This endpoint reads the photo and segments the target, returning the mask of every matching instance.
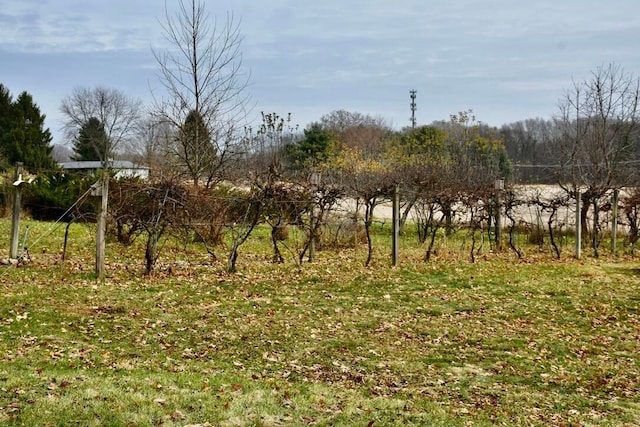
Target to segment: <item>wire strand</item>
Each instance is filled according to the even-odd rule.
[[[86,192],[79,197],[53,224],[47,231],[35,240],[31,246],[35,246],[39,241],[48,236],[54,232],[58,225],[67,214],[73,209],[80,204],[83,200],[92,190],[90,187]],[[5,275],[12,266],[8,264],[0,274],[0,278],[4,277]],[[23,247],[20,256],[25,251],[26,245]]]
[[[35,240],[32,245],[34,245],[44,238],[51,234],[57,228],[57,224],[61,222],[64,217],[74,208],[79,205],[79,203],[84,201],[83,199],[93,190],[90,187],[86,192],[79,197],[74,204],[65,211],[54,223],[47,232]]]

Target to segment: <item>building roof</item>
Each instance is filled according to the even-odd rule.
[[[70,162],[63,162],[59,163],[60,167],[67,170],[76,170],[80,169],[84,170],[91,169],[98,169],[102,168],[102,162],[98,161],[72,161]],[[113,160],[108,162],[111,169],[141,169],[145,170],[150,168],[144,166],[138,165],[130,161],[124,160]]]

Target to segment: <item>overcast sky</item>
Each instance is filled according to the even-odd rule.
[[[255,103],[254,116],[261,112],[291,113],[293,122],[303,127],[336,109],[342,109],[384,117],[396,129],[410,125],[409,90],[417,90],[417,123],[425,124],[471,108],[478,120],[494,126],[535,117],[550,118],[556,113],[559,97],[577,81],[586,80],[597,67],[614,62],[637,77],[640,73],[640,2],[636,0],[375,0],[332,0],[312,1],[290,0],[207,0],[206,8],[211,17],[223,22],[230,11],[241,21],[243,65],[252,76],[247,90]],[[54,134],[54,144],[62,143],[60,101],[76,87],[104,86],[118,89],[150,105],[150,88],[157,87],[157,66],[150,50],[164,48],[160,22],[164,21],[165,0],[0,0],[0,81],[16,96],[23,91],[31,93],[47,119],[46,124]],[[166,0],[170,13],[175,10],[177,0]]]

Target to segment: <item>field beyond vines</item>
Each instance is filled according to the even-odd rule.
[[[242,248],[236,274],[226,274],[224,260],[215,261],[200,247],[164,241],[158,266],[152,275],[143,275],[143,246],[122,247],[111,241],[107,248],[107,279],[97,282],[93,273],[94,230],[91,225],[73,224],[65,261],[59,258],[64,227],[30,222],[31,263],[0,268],[0,425],[165,426],[428,426],[550,425],[631,426],[640,424],[640,264],[634,258],[552,258],[550,252],[528,247],[521,261],[510,251],[479,253],[477,263],[441,247],[431,263],[422,262],[423,247],[405,244],[399,267],[390,267],[386,236],[377,242],[373,265],[364,269],[364,249],[320,250],[315,263],[272,263],[268,237],[258,234]],[[8,223],[1,223],[2,235],[8,236]],[[0,249],[8,252],[8,241]]]

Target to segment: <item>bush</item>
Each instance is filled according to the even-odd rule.
[[[33,219],[45,221],[58,220],[67,221],[71,220],[72,216],[82,221],[94,221],[97,210],[97,202],[88,197],[80,199],[88,190],[96,179],[89,176],[80,176],[60,171],[40,174],[30,185],[24,187],[23,208],[28,211]]]
[[[366,236],[363,225],[359,223],[355,217],[350,217],[330,216],[323,226],[318,241],[318,250],[334,248],[351,248],[366,242]]]

